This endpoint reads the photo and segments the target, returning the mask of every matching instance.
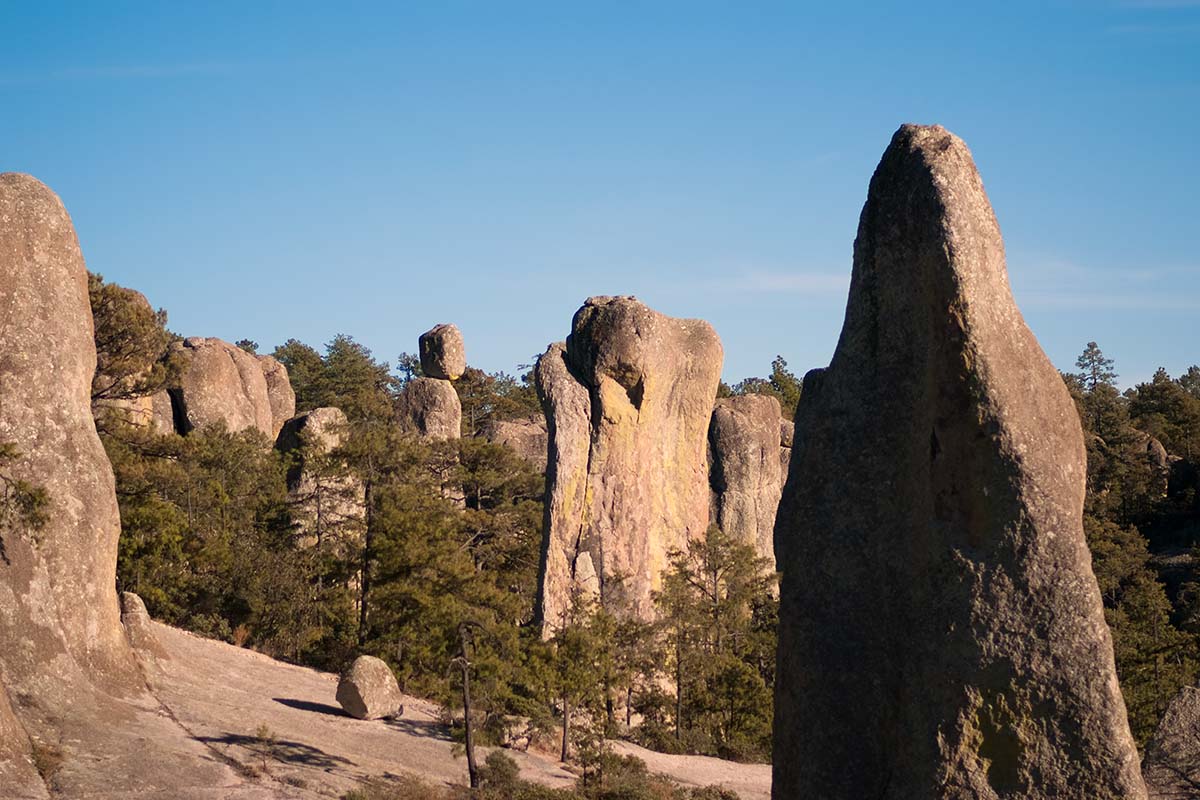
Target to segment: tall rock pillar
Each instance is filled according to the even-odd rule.
[[[778,800],[888,798],[1143,798],[1145,793],[1114,667],[1112,645],[1081,524],[1086,462],[1080,423],[1066,388],[1025,323],[1010,294],[1000,231],[969,151],[961,140],[939,127],[904,126],[897,132],[874,174],[855,243],[853,272],[844,326],[830,366],[805,378],[790,472],[776,526],[776,555],[782,574],[772,795]]]

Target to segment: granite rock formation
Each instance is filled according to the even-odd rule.
[[[462,405],[453,384],[448,380],[420,377],[409,381],[401,395],[399,402],[399,417],[402,424],[408,431],[424,438],[439,440],[459,439],[461,432]]]
[[[781,420],[780,441],[781,485],[787,478],[794,441],[794,436],[795,426],[793,421],[784,419]]]
[[[291,386],[286,367],[271,355],[258,355],[257,358],[263,373],[267,388],[268,402],[272,419],[271,436],[277,436],[285,423],[295,415],[296,409],[295,392]]]
[[[457,380],[464,372],[467,366],[463,336],[457,326],[450,324],[440,324],[420,335],[418,343],[421,368],[425,377],[444,380]]]
[[[540,611],[547,629],[560,624],[568,608],[573,585],[580,581],[581,569],[595,571],[594,584],[606,608],[647,619],[653,616],[652,592],[658,588],[669,550],[683,547],[707,529],[709,497],[706,450],[707,433],[722,362],[722,348],[713,328],[704,321],[675,319],[659,313],[630,297],[590,298],[576,314],[566,343],[552,345],[540,358],[534,374],[547,419],[550,438]]]
[[[483,435],[491,443],[507,446],[528,464],[539,472],[545,473],[547,462],[548,436],[546,420],[544,416],[494,421],[486,426]]]
[[[358,537],[365,514],[362,483],[347,471],[331,452],[342,445],[348,423],[345,414],[336,407],[321,407],[294,417],[284,425],[276,442],[276,448],[289,456],[287,479],[289,501],[295,521],[302,532],[301,544],[313,544],[319,542],[327,535]]]
[[[796,421],[799,435],[776,526],[776,555],[782,575],[773,767],[775,798],[1144,798],[1145,791],[1116,676],[1111,641],[1081,524],[1086,462],[1078,415],[1062,381],[1026,326],[1010,294],[1000,231],[969,152],[963,142],[940,127],[904,126],[897,132],[874,175],[855,241],[854,266],[844,326],[830,366],[806,376]]]
[[[159,658],[168,658],[166,651],[156,639],[151,624],[151,618],[141,597],[134,592],[122,592],[121,597],[121,621],[130,643],[135,650]]]
[[[782,488],[781,439],[782,429],[780,404],[775,397],[752,394],[719,399],[714,407],[709,430],[709,443],[711,459],[712,519],[725,533],[754,546],[758,555],[774,564],[773,536],[775,519]]]
[[[227,342],[215,338],[191,337],[176,345],[183,356],[185,366],[178,387],[171,390],[178,432],[183,434],[222,421],[230,431],[257,429],[273,440],[277,432],[268,386],[263,367],[255,356]]]
[[[43,487],[50,502],[45,525],[34,532],[10,525],[0,532],[3,544],[0,572],[0,782],[5,797],[46,797],[47,788],[28,760],[35,742],[40,752],[54,752],[60,762],[53,776],[54,795],[109,797],[198,786],[221,786],[236,778],[229,768],[202,756],[208,751],[165,715],[148,691],[120,622],[115,580],[119,518],[112,471],[94,426],[90,400],[96,357],[85,267],[70,218],[55,193],[28,175],[4,174],[0,184],[0,441],[14,445],[21,455],[10,467],[10,476]]]
[[[1151,800],[1193,800],[1200,795],[1200,687],[1183,687],[1172,700],[1147,747],[1142,768]]]
[[[364,655],[358,657],[340,677],[335,697],[346,713],[358,719],[368,720],[384,718],[399,714],[402,710],[403,697],[391,668],[379,658]]]

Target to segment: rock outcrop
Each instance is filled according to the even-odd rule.
[[[459,329],[454,324],[439,324],[419,336],[419,354],[422,372],[425,377],[444,380],[457,380],[464,372],[466,368],[465,348],[463,337]]]
[[[539,472],[546,472],[548,445],[548,434],[545,416],[539,416],[532,418],[524,418],[493,421],[485,429],[483,435],[491,443],[507,446],[522,459]]]
[[[269,407],[272,415],[272,436],[277,436],[285,423],[295,416],[296,406],[295,392],[291,386],[286,367],[271,355],[258,355],[257,358],[266,382]]]
[[[134,592],[122,592],[121,597],[121,621],[131,645],[137,651],[158,658],[168,658],[166,651],[156,639],[151,624],[151,618],[141,597]]]
[[[214,338],[190,337],[175,346],[183,356],[184,366],[179,387],[171,389],[177,423],[183,426],[177,431],[182,434],[222,421],[230,431],[257,429],[273,440],[277,432],[267,381],[263,368],[257,357],[227,342]]]
[[[399,402],[399,417],[403,426],[409,431],[425,438],[437,440],[459,439],[461,432],[461,403],[451,381],[424,377],[409,380],[401,395]]]
[[[713,410],[709,431],[709,443],[711,459],[712,519],[725,533],[754,546],[758,555],[774,565],[774,524],[782,488],[781,438],[782,430],[780,404],[776,398],[765,395],[744,395],[719,399]]]
[[[358,719],[368,720],[384,718],[399,714],[402,710],[403,697],[391,668],[379,658],[364,655],[358,657],[340,677],[336,694],[337,700],[347,714]]]
[[[1143,772],[1151,800],[1193,800],[1200,795],[1200,687],[1184,687],[1172,700],[1146,749]]]
[[[806,377],[796,421],[798,435],[776,527],[776,553],[782,575],[773,767],[775,798],[1144,798],[1145,791],[1117,680],[1111,641],[1081,524],[1086,462],[1078,415],[1064,384],[1020,316],[1009,289],[999,228],[966,145],[942,128],[906,126],[898,130],[873,177],[855,243],[854,266],[844,326],[831,365]]]
[[[287,479],[289,500],[294,518],[302,533],[300,544],[305,545],[320,543],[328,536],[358,540],[365,517],[363,486],[330,452],[342,445],[347,429],[347,418],[339,408],[321,407],[294,417],[284,425],[276,442],[276,448],[289,456]]]
[[[604,604],[615,611],[649,619],[653,614],[652,592],[658,588],[670,549],[685,547],[690,538],[703,535],[708,525],[709,493],[706,452],[707,433],[722,362],[722,348],[713,328],[704,321],[672,319],[629,297],[591,297],[576,314],[566,344],[553,344],[539,359],[534,375],[547,418],[550,438],[540,611],[548,629],[561,623],[584,562],[596,575],[595,585]]]
[[[795,427],[793,421],[784,419],[781,422],[780,439],[781,437],[780,447],[781,481],[786,481],[788,473],[794,440],[794,433]]]
[[[5,797],[45,797],[48,790],[27,759],[32,742],[59,762],[52,779],[56,796],[120,796],[196,786],[220,786],[236,778],[228,767],[202,758],[205,748],[160,714],[158,703],[150,696],[120,622],[115,580],[119,518],[112,471],[94,426],[90,400],[96,357],[85,267],[70,218],[54,192],[26,175],[0,175],[0,439],[21,453],[6,469],[9,476],[44,488],[48,498],[46,523],[34,532],[11,524],[0,531],[3,545],[0,566],[0,783]]]

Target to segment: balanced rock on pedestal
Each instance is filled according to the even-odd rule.
[[[689,539],[703,535],[708,525],[709,488],[706,451],[707,433],[722,362],[722,347],[710,324],[699,320],[681,320],[659,314],[630,296],[590,298],[576,314],[566,344],[553,344],[539,359],[534,375],[547,418],[550,436],[540,613],[547,628],[561,624],[579,577],[579,562],[585,553],[596,576],[601,601],[611,610],[647,619],[653,617],[653,592],[660,588],[669,550],[686,548]]]
[[[358,657],[340,677],[336,696],[339,703],[348,714],[359,719],[370,720],[399,715],[403,710],[403,697],[391,668],[379,658],[364,655]]]
[[[456,380],[465,372],[466,364],[464,340],[460,330],[454,324],[440,324],[419,336],[419,352],[422,371],[426,377],[447,380]]]
[[[424,438],[439,440],[460,439],[462,413],[460,400],[452,383],[448,380],[420,377],[409,380],[402,393],[398,403],[399,417],[405,429]]]
[[[1021,317],[1009,290],[1000,231],[967,147],[940,127],[905,126],[896,133],[871,182],[854,249],[854,266],[844,326],[830,366],[806,376],[796,421],[797,439],[776,527],[776,552],[782,580],[774,731],[773,796],[778,799],[1144,798],[1145,792],[1114,666],[1112,645],[1082,528],[1086,458],[1078,415],[1063,382]]]

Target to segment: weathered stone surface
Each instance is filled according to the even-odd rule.
[[[447,380],[422,377],[411,380],[405,387],[399,402],[399,416],[406,429],[420,436],[431,439],[458,439],[461,434],[461,404],[453,385]]]
[[[364,655],[358,657],[340,677],[337,689],[336,698],[346,713],[359,719],[378,719],[399,714],[402,710],[403,697],[391,668],[379,658]]]
[[[1143,772],[1151,800],[1193,800],[1200,795],[1200,687],[1183,687],[1171,702],[1146,750]]]
[[[30,740],[14,713],[5,686],[0,682],[0,786],[6,792],[5,796],[20,800],[41,800],[49,797],[44,784],[34,765]]]
[[[437,379],[456,380],[462,375],[466,368],[465,349],[463,337],[459,329],[454,324],[439,324],[419,336],[419,352],[422,371],[426,377]]]
[[[722,362],[722,348],[714,331],[705,321],[668,318],[630,297],[591,297],[575,315],[566,345],[552,345],[540,359],[534,375],[547,417],[550,440],[541,596],[541,615],[548,628],[560,623],[568,606],[572,583],[578,579],[580,557],[586,553],[596,574],[602,602],[611,609],[645,618],[653,616],[652,592],[658,588],[669,550],[684,547],[690,538],[703,535],[708,523],[707,432]]]
[[[780,454],[781,477],[781,483],[786,481],[789,468],[791,455],[794,442],[794,422],[786,419],[782,419],[780,432],[781,440]]]
[[[295,415],[296,405],[295,394],[290,382],[286,367],[271,355],[258,355],[257,357],[266,382],[269,405],[272,417],[272,436],[277,436],[285,423]]]
[[[571,373],[567,364],[565,343],[555,343],[538,359],[535,368],[535,384],[547,419],[548,435],[548,455],[541,572],[538,605],[547,630],[560,623],[572,592],[585,578],[579,562],[586,556],[589,580],[595,580],[594,565],[586,550],[580,547],[584,527],[586,500],[589,481],[588,466],[591,432],[591,403],[588,389]]]
[[[21,454],[8,472],[45,489],[49,498],[47,524],[35,533],[16,529],[2,530],[3,550],[0,566],[0,774],[4,796],[43,797],[46,789],[39,778],[34,785],[21,755],[33,741],[62,760],[53,776],[55,796],[119,797],[189,786],[230,786],[237,778],[227,766],[201,758],[206,750],[166,717],[148,692],[119,620],[115,573],[119,519],[112,472],[94,426],[89,398],[96,357],[85,267],[70,219],[56,195],[28,175],[0,175],[0,441],[14,444]]]
[[[170,393],[165,389],[150,396],[150,419],[149,424],[154,432],[161,435],[177,432],[174,407]]]
[[[122,592],[121,597],[121,621],[130,644],[138,651],[157,657],[166,658],[168,654],[155,637],[151,624],[151,618],[141,597],[134,592]]]
[[[774,565],[774,524],[782,488],[780,404],[776,398],[764,395],[745,395],[719,399],[714,407],[709,432],[713,496],[712,519],[723,531],[755,547],[757,554]]]
[[[276,442],[276,448],[284,452],[305,449],[314,449],[318,452],[328,452],[342,445],[347,429],[348,421],[341,409],[334,407],[321,407],[289,419],[282,427]]]
[[[777,798],[1141,798],[1146,796],[1115,673],[1112,646],[1081,525],[1086,461],[1079,419],[1065,386],[1025,324],[1010,295],[999,228],[966,145],[942,128],[906,126],[898,131],[874,175],[859,226],[846,319],[831,366],[807,376],[796,421],[798,438],[776,528],[776,553],[782,576],[772,794]]]
[[[329,453],[342,444],[347,431],[347,418],[339,408],[321,407],[295,417],[284,424],[276,443],[276,448],[290,456],[287,477],[289,500],[294,518],[302,533],[299,543],[303,546],[321,543],[327,535],[348,541],[357,541],[360,537],[365,516],[363,485]]]
[[[484,432],[485,438],[490,442],[507,446],[531,466],[540,472],[545,472],[547,463],[548,441],[547,423],[544,415],[533,418],[527,418],[495,421],[489,424]]]
[[[174,346],[182,353],[185,365],[179,387],[171,390],[176,408],[177,425],[182,423],[184,433],[222,421],[231,432],[254,428],[274,439],[277,431],[266,377],[257,357],[227,342],[215,338],[191,337]]]

